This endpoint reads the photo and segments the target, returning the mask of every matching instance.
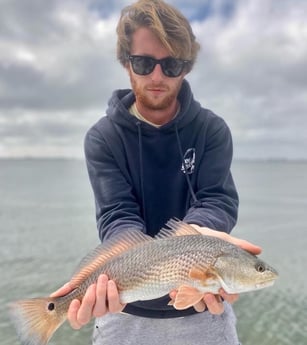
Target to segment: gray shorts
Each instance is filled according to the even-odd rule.
[[[225,310],[223,314],[219,315],[213,315],[208,312],[200,313],[193,315],[180,318],[158,319],[145,318],[122,313],[118,314],[109,314],[101,318],[97,318],[95,323],[93,337],[93,345],[112,345],[117,344],[126,345],[130,345],[134,344],[139,345],[185,345],[189,344],[198,345],[238,345],[239,342],[236,330],[236,318],[230,305],[224,302]]]

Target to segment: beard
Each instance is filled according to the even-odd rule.
[[[175,98],[176,100],[176,95],[172,94],[168,94],[162,98],[154,98],[147,96],[144,92],[140,92],[137,90],[135,90],[135,95],[138,100],[139,103],[144,107],[151,110],[163,110],[169,107],[170,103],[171,105]]]
[[[138,84],[136,80],[130,75],[131,85],[137,100],[143,107],[149,110],[155,111],[164,110],[170,107],[170,105],[177,101],[177,97],[182,84],[180,81],[174,88],[170,88],[170,87],[164,84],[151,84],[143,86]],[[165,93],[164,95],[155,97],[154,95],[150,94],[150,89],[161,89]]]

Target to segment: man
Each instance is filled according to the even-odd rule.
[[[141,0],[123,10],[117,27],[118,41],[118,59],[129,74],[132,90],[116,90],[110,101],[106,116],[99,120],[88,132],[85,141],[85,150],[88,170],[95,197],[97,223],[101,242],[132,227],[153,237],[170,218],[177,217],[194,226],[204,233],[224,238],[256,254],[260,252],[260,248],[228,235],[237,220],[238,197],[230,170],[232,155],[232,142],[229,130],[224,121],[194,100],[189,84],[184,78],[193,67],[199,48],[189,23],[177,10],[160,0]],[[235,318],[230,304],[237,299],[237,295],[228,295],[222,290],[219,297],[207,293],[201,302],[187,310],[179,311],[168,305],[169,297],[174,298],[176,291],[158,300],[132,303],[126,306],[121,304],[115,283],[103,275],[88,290],[81,304],[76,300],[72,302],[68,314],[68,319],[73,328],[80,328],[93,317],[97,317],[93,339],[95,344],[228,344],[239,344],[235,327]],[[57,294],[68,292],[70,286],[64,286]]]

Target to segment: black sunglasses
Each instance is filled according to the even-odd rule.
[[[167,57],[162,59],[157,59],[147,56],[133,55],[128,56],[135,74],[142,75],[146,75],[151,74],[157,64],[160,64],[162,70],[165,76],[170,77],[178,77],[182,73],[184,68],[190,61],[186,60],[179,59],[171,57]]]

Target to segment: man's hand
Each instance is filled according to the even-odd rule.
[[[228,294],[221,288],[218,295],[214,295],[209,293],[204,294],[204,296],[202,300],[193,306],[197,312],[203,312],[207,307],[210,313],[218,315],[224,313],[224,307],[222,301],[222,299],[232,304],[239,298],[239,294]],[[260,254],[262,250],[260,247],[253,244],[245,240],[234,237],[224,232],[218,231],[192,224],[191,225],[198,231],[202,234],[206,235],[215,236],[220,238],[240,247],[245,250],[252,254],[256,255]],[[175,301],[177,291],[175,289],[169,293],[171,299]]]
[[[224,232],[215,230],[205,227],[201,227],[197,225],[193,224],[189,224],[192,226],[198,231],[202,234],[205,235],[214,236],[222,239],[240,247],[241,248],[251,253],[252,254],[256,255],[260,254],[262,250],[259,246],[255,245],[250,242],[230,235]]]
[[[90,321],[92,317],[101,317],[108,313],[116,313],[122,311],[126,305],[120,303],[119,294],[115,283],[104,274],[99,276],[97,283],[91,285],[87,290],[82,300],[82,303],[76,299],[72,301],[68,309],[67,318],[72,328],[79,329]],[[67,283],[51,295],[53,297],[63,296],[73,290],[68,283]]]

